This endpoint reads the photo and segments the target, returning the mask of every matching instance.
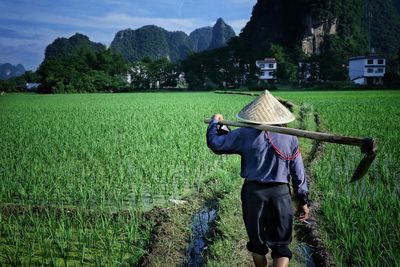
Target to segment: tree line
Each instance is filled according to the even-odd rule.
[[[155,60],[147,57],[140,61],[130,63],[121,55],[112,53],[108,48],[95,52],[85,48],[78,51],[73,55],[45,60],[36,72],[28,71],[22,76],[0,82],[0,91],[12,92],[21,91],[26,91],[26,83],[41,83],[40,87],[36,91],[40,93],[69,93],[92,92],[124,92],[153,90],[211,90],[223,88],[236,88],[240,87],[261,88],[271,87],[271,85],[261,84],[258,79],[259,70],[255,64],[255,59],[247,53],[242,53],[241,44],[234,37],[227,47],[203,52],[190,54],[187,59],[177,63],[172,63],[166,58]],[[300,74],[303,70],[291,59],[291,55],[281,46],[272,44],[266,56],[275,58],[278,63],[277,76],[280,82],[297,84]],[[335,81],[343,81],[347,79],[347,69],[343,66],[337,69],[335,60],[340,61],[339,55],[334,53],[302,58],[304,63],[319,62],[318,73],[321,79],[327,79]],[[387,59],[386,73],[384,79],[385,87],[400,87],[400,52],[390,55]],[[336,45],[333,38],[332,46]]]

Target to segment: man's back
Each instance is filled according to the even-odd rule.
[[[297,196],[301,199],[307,199],[307,194],[308,190],[304,171],[304,167],[298,144],[298,139],[293,136],[262,131],[252,128],[239,128],[232,131],[225,135],[218,135],[218,124],[216,120],[210,123],[207,132],[207,145],[214,152],[218,154],[237,154],[241,155],[241,171],[240,175],[247,180],[265,183],[289,183],[291,177]]]

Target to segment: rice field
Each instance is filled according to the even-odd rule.
[[[400,111],[400,91],[372,92],[319,92],[296,94],[285,94],[287,98],[295,98],[299,101],[311,103],[320,115],[327,130],[335,133],[358,136],[370,136],[378,139],[379,145],[379,153],[366,177],[350,185],[348,182],[362,156],[358,148],[339,145],[327,144],[322,157],[313,166],[318,194],[313,196],[320,199],[322,214],[322,226],[327,235],[326,242],[334,256],[339,266],[400,266],[400,143],[399,139]]]
[[[226,106],[230,106],[231,114],[243,104],[243,99],[239,97],[228,105],[220,104],[221,98],[213,98],[213,94],[127,94],[113,95],[8,95],[0,99],[0,152],[0,198],[2,211],[0,219],[0,262],[13,265],[28,264],[43,265],[62,262],[101,265],[135,264],[144,253],[143,249],[151,227],[142,217],[143,213],[154,205],[167,205],[170,199],[177,199],[197,191],[217,170],[218,158],[211,154],[205,144],[205,125],[201,119],[219,110],[227,113]]]
[[[237,95],[219,95],[211,93],[138,93],[132,94],[32,95],[11,94],[0,97],[0,265],[136,265],[143,254],[152,226],[142,214],[156,205],[168,205],[170,200],[184,198],[196,193],[206,181],[218,176],[224,161],[233,160],[239,164],[239,157],[219,157],[212,154],[205,145],[205,125],[202,119],[218,112],[231,119],[252,97]],[[327,130],[340,134],[376,137],[379,141],[379,154],[368,175],[361,181],[351,184],[347,183],[362,155],[358,148],[328,144],[321,159],[313,164],[316,183],[311,196],[321,201],[321,224],[326,234],[326,241],[339,265],[374,266],[400,266],[399,194],[400,188],[400,147],[398,127],[400,120],[400,92],[281,92],[276,95],[298,103],[305,103],[318,112]]]

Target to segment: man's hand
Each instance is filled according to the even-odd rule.
[[[305,222],[309,217],[309,209],[307,205],[307,204],[303,205],[299,205],[298,207],[299,217],[299,221],[301,222]]]
[[[223,120],[223,115],[219,114],[214,114],[212,118],[212,120],[216,120],[219,121]]]

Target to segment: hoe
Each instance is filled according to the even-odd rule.
[[[291,135],[301,137],[312,139],[320,141],[355,146],[361,147],[361,152],[364,156],[354,173],[350,181],[351,182],[356,181],[360,179],[365,175],[376,156],[377,152],[377,144],[375,139],[371,138],[365,138],[345,136],[338,135],[327,133],[302,130],[291,128],[281,127],[269,125],[261,124],[256,124],[241,122],[224,120],[219,122],[219,124],[222,125],[238,127],[251,127],[260,130],[264,130],[272,132]],[[209,123],[212,119],[205,119],[204,122]]]

